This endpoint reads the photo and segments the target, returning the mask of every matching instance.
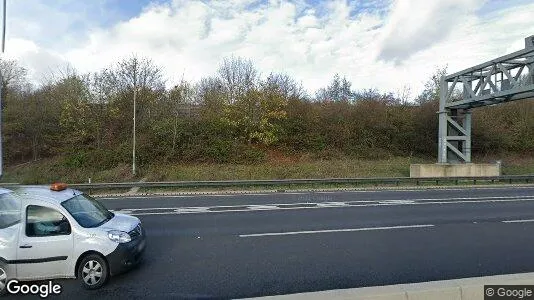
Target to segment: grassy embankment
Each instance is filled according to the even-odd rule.
[[[336,178],[359,177],[409,177],[409,166],[413,163],[434,163],[433,159],[394,157],[388,159],[374,160],[366,160],[346,158],[319,160],[304,156],[299,158],[281,157],[271,157],[264,162],[253,164],[173,164],[164,163],[141,166],[137,178],[131,175],[130,165],[123,164],[111,169],[103,170],[96,168],[73,168],[65,167],[61,158],[47,159],[16,166],[7,166],[2,182],[14,182],[26,184],[43,184],[58,181],[73,183],[79,183],[88,182],[89,178],[94,182],[118,182],[135,181],[145,177],[147,181],[186,181],[211,180],[283,179],[304,178]],[[534,174],[534,157],[529,155],[501,157],[503,165],[503,174],[511,175],[528,174]],[[496,160],[485,158],[479,158],[475,162],[490,162]]]

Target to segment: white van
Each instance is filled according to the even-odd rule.
[[[36,186],[23,186],[11,189],[0,189],[0,294],[5,293],[9,280],[27,281],[62,278],[78,278],[85,289],[96,289],[104,285],[110,276],[118,274],[132,267],[140,261],[145,248],[145,233],[138,218],[132,216],[110,212],[102,204],[79,191],[67,188],[66,184],[52,184],[52,187]]]

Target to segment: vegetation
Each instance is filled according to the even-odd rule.
[[[250,60],[233,57],[223,60],[216,73],[195,83],[184,81],[171,87],[165,82],[162,69],[149,59],[132,56],[96,73],[80,74],[72,69],[61,70],[36,87],[30,84],[25,70],[14,61],[0,61],[0,69],[4,75],[2,85],[4,117],[3,123],[4,155],[8,170],[4,181],[17,181],[29,183],[44,182],[60,179],[82,182],[91,177],[93,181],[134,180],[130,172],[132,136],[133,98],[136,97],[137,157],[141,176],[154,180],[236,179],[328,177],[406,176],[410,162],[433,162],[437,151],[437,116],[439,88],[439,77],[446,70],[439,70],[429,80],[422,94],[410,99],[406,90],[402,94],[382,93],[375,90],[353,90],[349,79],[336,75],[329,84],[312,95],[307,94],[297,80],[285,74],[270,74],[263,78]],[[479,160],[489,160],[504,153],[509,157],[529,156],[534,149],[534,103],[524,101],[479,109],[474,112],[473,153]],[[518,168],[512,172],[531,172],[528,167]]]

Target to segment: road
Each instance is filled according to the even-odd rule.
[[[132,299],[143,298],[166,299],[176,298],[217,299],[250,297],[346,288],[395,284],[525,272],[534,272],[534,187],[509,187],[503,188],[451,189],[281,193],[234,195],[106,198],[100,199],[109,209],[138,216],[142,221],[146,230],[148,246],[144,263],[133,271],[111,279],[107,286],[97,291],[84,291],[75,280],[55,280],[64,287],[60,298],[87,299],[99,298]]]

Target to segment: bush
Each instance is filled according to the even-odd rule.
[[[88,160],[88,155],[86,152],[82,151],[83,152],[72,153],[66,156],[64,160],[63,165],[68,168],[73,169],[82,168],[87,166]]]
[[[235,159],[232,161],[235,163],[247,163],[247,164],[260,162],[265,161],[267,156],[266,151],[255,147],[250,145],[240,145],[235,148]]]

